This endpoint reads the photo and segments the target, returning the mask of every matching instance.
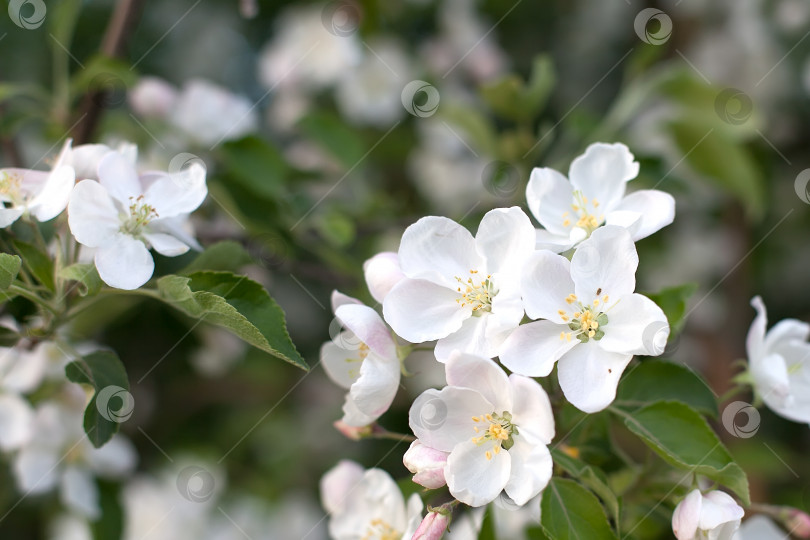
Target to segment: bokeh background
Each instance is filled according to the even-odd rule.
[[[378,251],[396,249],[403,228],[425,214],[445,215],[473,228],[489,208],[525,204],[525,186],[532,166],[551,166],[563,172],[591,141],[625,142],[642,165],[630,189],[657,188],[676,196],[676,223],[640,243],[639,291],[695,283],[681,333],[664,354],[701,372],[719,397],[728,392],[745,356],[745,336],[753,316],[750,297],[762,294],[773,321],[788,317],[810,320],[808,231],[810,227],[810,4],[803,0],[614,0],[536,1],[413,0],[316,3],[242,0],[112,1],[49,0],[23,3],[18,20],[0,12],[0,165],[33,164],[67,134],[79,142],[137,141],[142,162],[159,167],[200,159],[208,166],[210,196],[195,222],[202,244],[234,238],[256,259],[245,271],[266,286],[286,312],[292,338],[313,369],[309,374],[246,347],[225,332],[198,325],[151,300],[110,299],[69,329],[74,339],[100,341],[115,347],[127,367],[136,404],[134,416],[121,427],[139,451],[138,470],[129,481],[102,484],[104,517],[92,526],[62,510],[56,495],[20,499],[7,464],[0,465],[0,509],[12,509],[0,522],[2,538],[80,538],[91,527],[97,538],[183,538],[322,539],[327,536],[317,488],[319,477],[342,457],[382,467],[408,482],[401,458],[407,444],[387,441],[350,442],[331,426],[341,415],[342,393],[318,367],[318,348],[336,332],[328,297],[334,288],[374,304],[363,283],[362,262]],[[787,422],[763,409],[756,434],[739,438],[718,422],[717,429],[750,477],[753,500],[810,508],[808,426]],[[389,430],[407,431],[407,409],[414,395],[443,381],[441,369],[428,357],[415,355],[406,363],[413,375],[382,422]],[[177,472],[189,464],[204,469],[202,503],[179,496]],[[656,523],[636,532],[643,538],[668,538],[668,510],[663,510]],[[178,268],[182,261],[160,259],[157,271]],[[749,392],[732,398],[752,402]],[[123,15],[118,29],[113,14]]]

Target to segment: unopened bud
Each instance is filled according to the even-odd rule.
[[[414,534],[411,540],[440,540],[444,535],[448,528],[450,521],[450,513],[441,509],[431,511],[427,514]]]
[[[415,440],[403,456],[403,463],[410,472],[414,473],[413,481],[418,484],[429,489],[436,489],[445,485],[446,483],[444,472],[444,468],[446,464],[448,453],[433,449],[424,445],[419,440]]]

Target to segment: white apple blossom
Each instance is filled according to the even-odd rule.
[[[739,529],[733,536],[733,540],[785,540],[791,537],[789,534],[782,530],[768,517],[764,515],[756,515],[747,519],[742,524]],[[797,535],[800,539],[803,536]]]
[[[342,421],[350,426],[359,427],[371,424],[389,408],[398,390],[401,374],[401,365],[397,351],[397,345],[387,327],[377,312],[357,300],[334,291],[332,301],[335,317],[345,329],[331,341],[324,343],[321,349],[321,361],[329,377],[338,385],[348,390],[343,408],[344,414]]]
[[[534,230],[527,216],[517,207],[491,210],[483,218],[475,237],[466,229],[450,219],[432,216],[423,218],[405,230],[398,253],[404,278],[393,287],[384,299],[383,310],[386,321],[398,335],[413,343],[438,340],[435,351],[437,359],[444,362],[455,349],[491,357],[496,356],[503,341],[509,333],[518,326],[524,315],[520,293],[520,279],[527,256],[532,252],[534,244]]]
[[[75,181],[75,173],[68,160],[71,149],[71,141],[69,138],[64,144],[50,172],[16,168],[8,168],[0,169],[0,228],[7,228],[26,213],[41,222],[49,221],[61,213],[65,208]]]
[[[365,280],[370,293],[376,301],[382,303],[385,297],[398,282],[405,277],[400,267],[398,254],[394,252],[382,252],[375,255],[363,263],[363,267]]]
[[[364,470],[356,463],[344,460],[325,474],[321,481],[321,495],[322,503],[330,516],[328,528],[331,537],[335,540],[356,540],[360,538],[395,540],[410,540],[422,520],[422,502],[417,494],[411,495],[406,502],[399,488],[389,474],[379,469]]]
[[[46,344],[42,343],[33,350],[29,350],[26,345],[20,345],[10,348],[0,347],[0,450],[8,452],[25,445],[30,439],[34,431],[33,426],[35,414],[33,407],[23,395],[31,392],[39,386],[44,377],[46,369],[46,357],[39,352]]]
[[[75,170],[77,180],[88,179],[98,180],[98,166],[102,158],[109,153],[114,151],[124,156],[128,162],[135,166],[138,155],[138,149],[135,144],[127,142],[121,142],[114,148],[105,144],[86,144],[73,147],[67,157],[67,161]]]
[[[810,344],[807,340],[810,335],[810,324],[793,319],[786,319],[779,322],[767,332],[767,314],[765,306],[761,298],[757,296],[750,301],[757,313],[748,333],[746,346],[749,364],[750,378],[757,394],[769,408],[779,415],[795,422],[810,423]]]
[[[71,194],[68,209],[69,226],[73,235],[80,244],[97,249],[93,258],[101,279],[110,286],[122,289],[136,289],[148,281],[154,270],[154,261],[149,251],[149,246],[164,256],[176,256],[184,253],[191,247],[199,249],[198,242],[186,231],[188,214],[199,206],[207,194],[204,168],[196,163],[176,173],[150,172],[138,176],[131,162],[119,152],[108,152],[98,164],[99,181],[85,180],[78,183]]]
[[[638,256],[629,232],[618,226],[606,226],[596,230],[575,252],[570,263],[565,257],[543,250],[534,253],[527,265],[522,287],[522,293],[527,315],[534,319],[545,319],[519,326],[503,344],[500,361],[512,371],[531,377],[547,376],[559,359],[558,376],[560,385],[568,401],[584,412],[594,412],[604,409],[613,401],[621,374],[635,354],[656,356],[663,352],[669,333],[669,326],[662,310],[648,298],[634,292]]]
[[[128,93],[128,101],[135,113],[143,117],[148,117],[165,118],[170,112],[175,105],[178,97],[178,91],[174,86],[162,78],[151,76],[147,76],[141,78],[133,88]]]
[[[517,374],[508,375],[492,360],[457,352],[445,363],[448,386],[441,390],[429,389],[416,399],[409,412],[409,424],[420,442],[427,447],[449,453],[444,473],[450,493],[461,502],[476,507],[491,503],[504,492],[518,505],[523,505],[544,490],[552,474],[552,460],[547,446],[555,435],[554,421],[548,396],[536,381]]]
[[[529,209],[544,228],[537,231],[537,247],[561,253],[585,240],[596,229],[604,224],[622,226],[629,230],[634,241],[647,237],[672,222],[674,218],[675,204],[673,196],[658,190],[641,190],[625,196],[626,183],[638,176],[639,166],[626,146],[619,143],[612,144],[594,143],[587,148],[584,154],[573,160],[569,172],[569,179],[551,168],[536,168],[532,171],[526,192]]]
[[[731,496],[721,491],[710,491],[704,495],[698,488],[691,492],[678,504],[673,513],[672,520],[673,532],[678,540],[731,540],[739,527],[744,511],[734,500]]]

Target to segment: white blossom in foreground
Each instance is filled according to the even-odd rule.
[[[364,470],[356,463],[344,460],[325,474],[321,481],[321,494],[322,504],[330,516],[328,529],[331,537],[335,540],[356,540],[360,538],[395,540],[410,540],[422,520],[422,502],[417,494],[413,494],[406,502],[399,488],[389,474],[379,469]]]
[[[647,237],[672,222],[674,218],[675,204],[672,195],[656,190],[640,190],[625,196],[626,183],[638,176],[639,166],[626,146],[619,143],[614,144],[594,143],[587,148],[584,154],[573,160],[569,172],[569,179],[551,168],[535,168],[531,174],[526,193],[529,208],[544,229],[537,230],[537,247],[561,253],[585,240],[593,231],[604,224],[622,226],[629,230],[634,241]]]
[[[363,263],[363,267],[365,280],[370,293],[376,301],[382,303],[390,290],[400,281],[405,277],[400,267],[398,254],[393,252],[382,252],[375,255]]]
[[[519,325],[524,313],[520,293],[520,279],[526,258],[533,250],[535,233],[528,217],[517,207],[492,210],[483,217],[475,238],[467,229],[447,218],[432,216],[423,218],[405,230],[398,253],[404,278],[393,287],[384,299],[383,310],[386,321],[398,335],[413,343],[438,340],[435,351],[437,359],[444,362],[455,349],[494,358],[507,334]]]
[[[449,453],[444,473],[450,493],[461,502],[476,507],[493,502],[503,491],[518,505],[523,505],[544,490],[552,474],[552,460],[547,446],[554,436],[554,421],[549,400],[544,390],[536,381],[517,374],[509,376],[492,360],[455,352],[446,363],[447,386],[441,390],[429,389],[416,399],[409,412],[409,424],[420,442],[427,447]]]
[[[767,332],[767,314],[765,306],[761,298],[757,296],[750,302],[758,313],[748,332],[746,345],[751,379],[756,393],[771,410],[783,417],[796,422],[810,423],[810,344],[807,340],[810,335],[810,324],[793,319],[786,319],[779,322]]]
[[[739,527],[744,511],[734,500],[730,495],[720,491],[711,491],[703,495],[699,489],[695,489],[686,496],[675,508],[672,518],[672,528],[677,540],[731,540]]]
[[[397,351],[397,346],[388,328],[376,311],[354,299],[334,291],[332,298],[333,309],[336,318],[345,329],[331,341],[324,343],[321,349],[321,361],[329,377],[338,385],[348,390],[343,409],[343,421],[350,426],[359,427],[371,424],[389,408],[398,390],[401,374],[401,366]]]
[[[0,228],[8,227],[26,213],[41,222],[49,221],[61,213],[65,208],[75,181],[75,173],[69,162],[68,157],[71,151],[71,140],[67,139],[50,172],[16,168],[8,168],[0,169]]]
[[[204,168],[196,162],[177,173],[149,172],[139,176],[131,162],[119,152],[109,152],[101,160],[98,166],[99,181],[83,180],[76,185],[71,194],[68,209],[69,226],[73,235],[80,244],[97,249],[94,258],[95,265],[102,280],[110,286],[122,289],[136,289],[148,281],[154,272],[154,261],[149,251],[150,247],[164,256],[175,256],[183,254],[191,247],[199,249],[199,245],[187,231],[187,215],[199,206],[207,194]]]
[[[652,300],[634,292],[638,255],[628,230],[614,226],[607,226],[594,231],[590,238],[581,244],[569,262],[566,258],[544,250],[534,253],[527,266],[523,283],[523,299],[528,317],[545,319],[520,326],[511,334],[502,347],[500,361],[511,370],[530,377],[547,376],[559,359],[558,376],[560,385],[568,401],[584,412],[594,412],[604,409],[613,401],[621,374],[635,354],[656,356],[663,352],[670,331],[665,314]]]

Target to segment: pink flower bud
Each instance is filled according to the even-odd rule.
[[[164,80],[156,77],[143,77],[130,91],[128,96],[130,105],[137,114],[144,117],[154,117],[161,118],[166,117],[176,102],[177,96],[177,90],[170,84]]]
[[[405,277],[401,270],[397,253],[391,252],[381,252],[364,262],[363,266],[366,283],[373,298],[381,304],[388,293],[399,281]]]
[[[440,511],[430,511],[425,517],[413,535],[412,540],[440,540],[446,532],[450,521],[450,517],[448,513]]]
[[[357,427],[349,425],[341,420],[333,422],[333,425],[338,431],[350,440],[359,441],[371,435],[373,428],[370,426]]]
[[[802,511],[795,509],[791,509],[788,513],[785,525],[792,535],[798,538],[806,539],[810,538],[810,516]]]
[[[418,440],[412,442],[410,447],[403,457],[403,462],[407,469],[413,473],[413,481],[418,484],[429,489],[435,489],[444,486],[446,482],[444,474],[444,468],[446,464],[448,453],[436,450],[424,445]]]

